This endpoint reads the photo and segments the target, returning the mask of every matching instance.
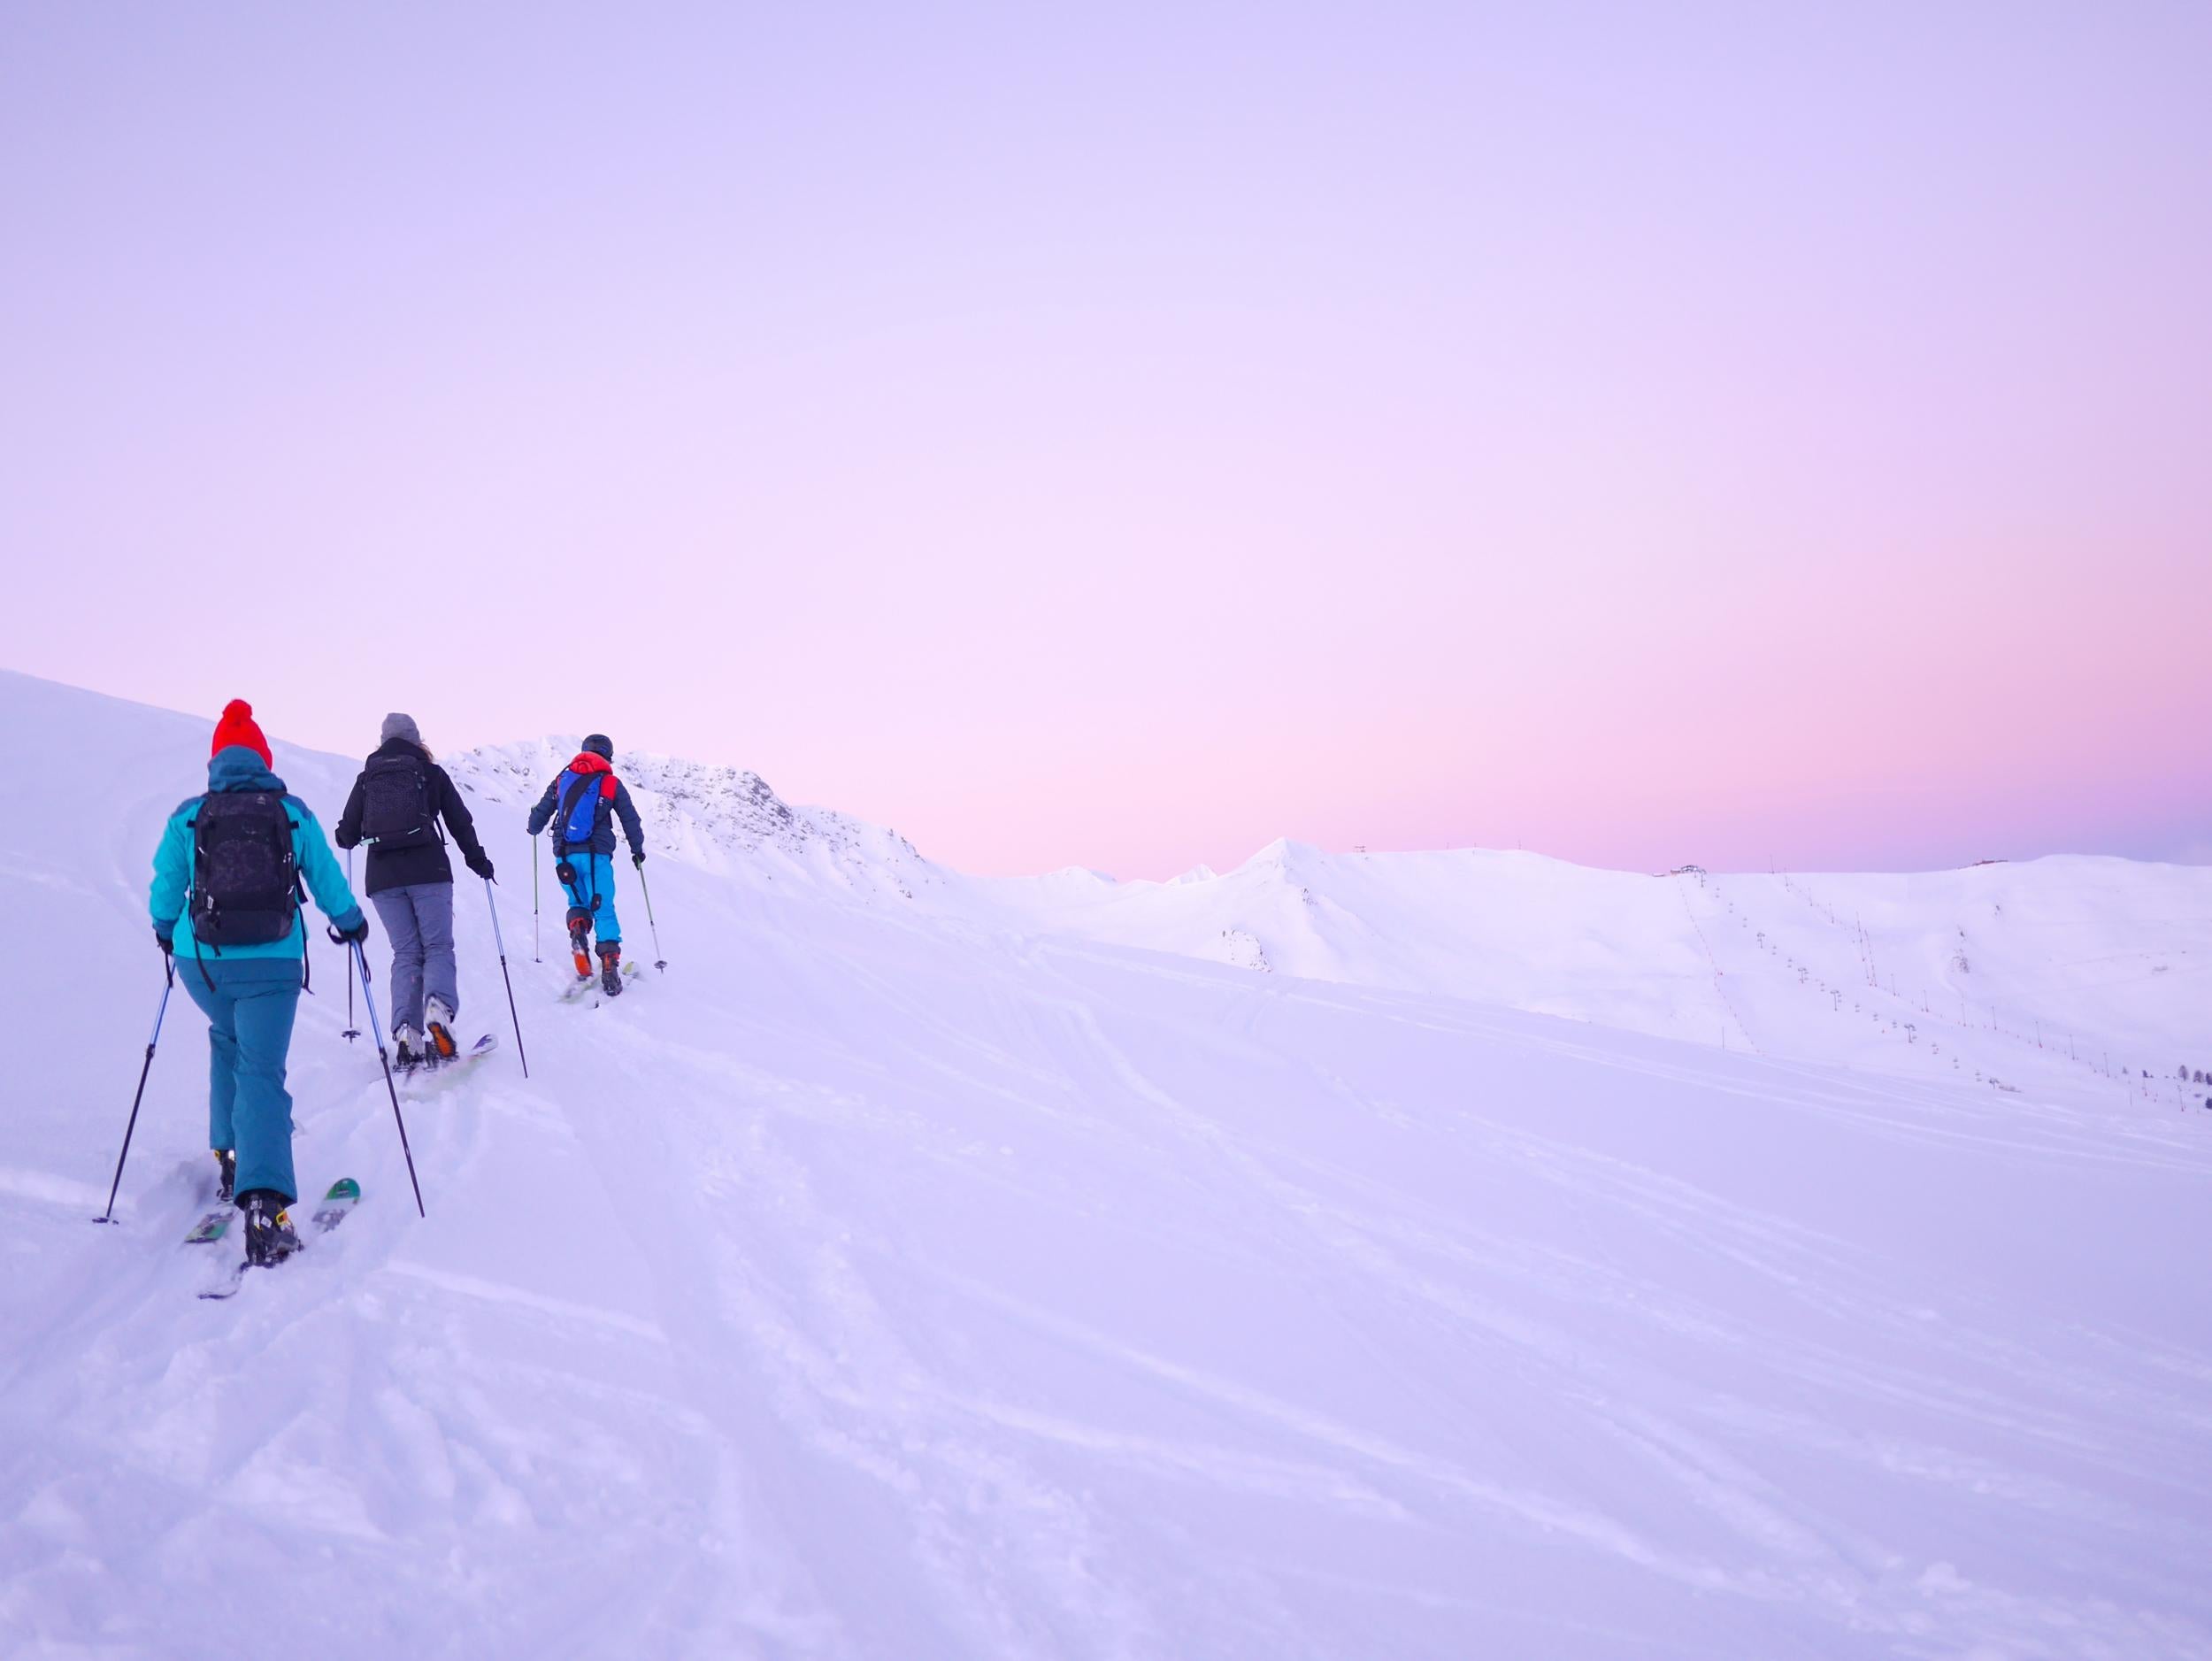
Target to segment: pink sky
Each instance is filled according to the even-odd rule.
[[[1523,843],[1592,863],[1886,867],[2068,849],[2212,858],[2212,467],[2210,11],[2153,7],[1590,8],[1486,20],[1471,7],[846,15],[417,7],[303,18],[260,9],[13,8],[0,32],[0,543],[9,557],[9,667],[210,714],[242,695],[287,738],[361,752],[386,709],[409,709],[436,747],[597,727],[627,745],[754,766],[785,795],[888,823],[950,864],[997,872],[1085,864],[1133,876],[1237,862],[1274,835],[1371,848]]]

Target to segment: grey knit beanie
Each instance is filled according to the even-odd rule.
[[[415,720],[410,715],[395,712],[385,716],[380,731],[380,742],[387,742],[397,737],[418,746],[422,742]]]

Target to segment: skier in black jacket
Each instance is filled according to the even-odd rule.
[[[392,942],[393,1031],[402,1067],[450,1059],[458,1048],[452,1027],[459,1007],[453,938],[452,868],[437,822],[442,818],[472,873],[489,881],[495,874],[460,794],[422,742],[412,717],[396,712],[384,718],[380,748],[369,757],[341,816],[334,839],[342,849],[367,844],[365,889]]]

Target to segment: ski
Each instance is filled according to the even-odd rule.
[[[559,995],[559,1002],[573,1004],[584,1003],[588,996],[595,1004],[604,1001],[605,994],[599,977],[595,974],[590,977],[573,980],[563,988]],[[626,994],[645,980],[641,960],[626,958],[621,966]]]
[[[227,1299],[235,1295],[240,1288],[250,1265],[242,1255],[224,1270],[219,1279],[198,1293],[198,1297],[204,1300]]]
[[[212,1243],[226,1234],[236,1209],[229,1205],[219,1205],[211,1208],[202,1214],[184,1238],[183,1243],[189,1245]]]
[[[344,1178],[333,1184],[311,1218],[311,1225],[316,1234],[327,1234],[336,1227],[359,1202],[362,1194],[357,1182],[350,1178]]]
[[[332,1185],[309,1219],[309,1229],[302,1233],[300,1250],[304,1250],[309,1239],[325,1234],[335,1228],[358,1203],[362,1193],[356,1180],[345,1177]],[[219,1280],[197,1294],[204,1300],[228,1299],[238,1293],[251,1265],[242,1256],[226,1268]],[[228,1227],[227,1217],[210,1239],[219,1237]]]
[[[410,1083],[410,1096],[419,1096],[428,1088],[463,1071],[499,1050],[498,1040],[495,1034],[488,1034],[480,1037],[468,1049],[449,1060],[419,1063],[396,1076],[403,1083]]]

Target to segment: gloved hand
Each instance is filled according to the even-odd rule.
[[[646,858],[645,853],[641,850],[634,850],[632,855],[634,867],[641,867]]]
[[[171,932],[156,926],[153,929],[154,937],[159,948],[166,957],[173,955],[174,950],[173,941]]]
[[[341,943],[352,944],[365,942],[369,934],[369,927],[365,915],[356,913],[356,922],[349,928],[341,928],[334,925],[330,932],[333,938]]]
[[[495,872],[493,863],[488,854],[480,850],[465,857],[467,867],[474,875],[488,881],[495,879]]]

